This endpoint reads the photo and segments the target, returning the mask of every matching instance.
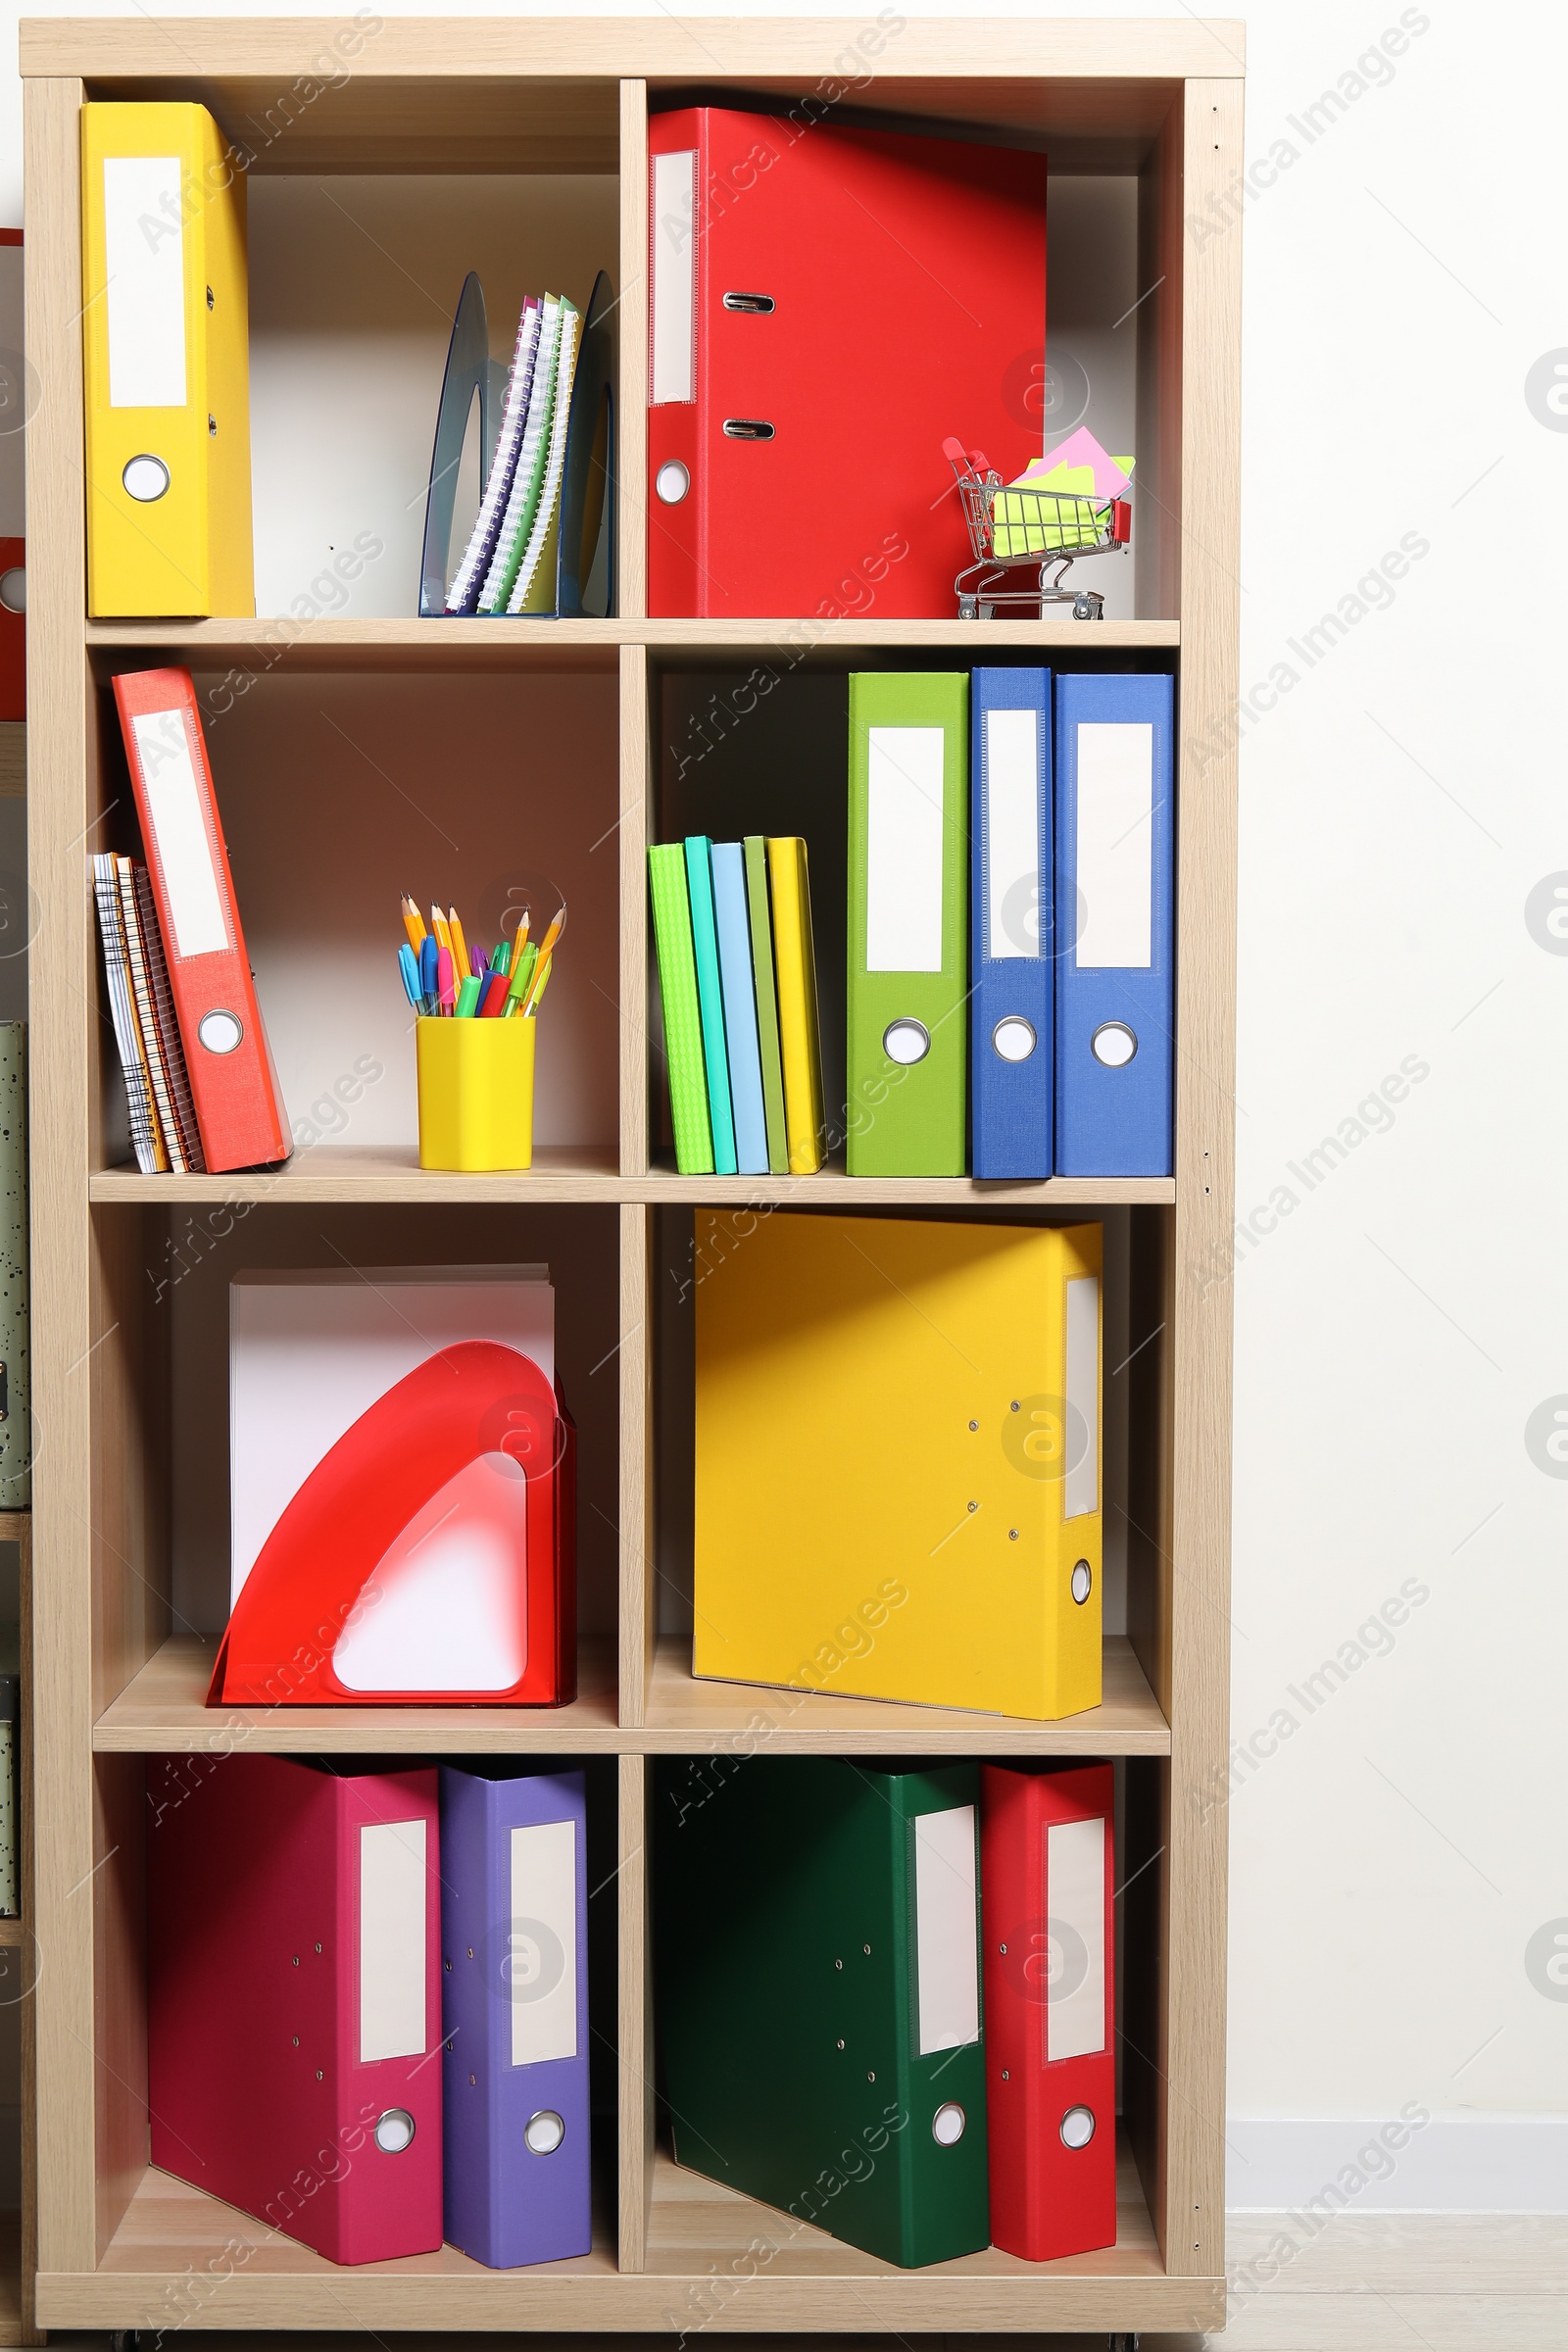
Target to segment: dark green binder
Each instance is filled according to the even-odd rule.
[[[919,2267],[981,2250],[989,2243],[984,2055],[979,1988],[978,1770],[973,1764],[934,1767],[853,1764],[839,1759],[755,1757],[722,1774],[712,1761],[661,1760],[656,1792],[656,2007],[663,2084],[678,2162],[901,2267]]]

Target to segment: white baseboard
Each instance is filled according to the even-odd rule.
[[[1394,2151],[1380,2137],[1389,2128],[1381,2123],[1347,2120],[1227,2120],[1227,2207],[1238,2212],[1305,2210],[1322,2191],[1331,2191],[1317,2207],[1359,2211],[1568,2214],[1568,2114],[1482,2115],[1432,2118],[1417,2128],[1399,2124],[1389,2135],[1409,2134]]]

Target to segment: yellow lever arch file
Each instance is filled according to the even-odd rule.
[[[1099,1704],[1102,1693],[1101,1301],[1102,1229],[1093,1223],[1051,1229],[778,1213],[738,1233],[733,1215],[697,1212],[694,1673],[698,1676],[1052,1720]]]
[[[94,616],[254,615],[249,410],[245,180],[209,110],[195,103],[89,103],[82,108],[83,297],[89,613]]]

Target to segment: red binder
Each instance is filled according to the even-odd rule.
[[[1043,448],[1046,312],[1046,159],[1036,153],[714,108],[689,108],[650,120],[649,613],[655,616],[952,616],[955,575],[971,558],[943,440],[956,433],[1010,479]]]
[[[114,685],[207,1169],[220,1172],[287,1159],[291,1151],[287,1123],[245,949],[192,680],[184,669],[165,669],[119,675]]]
[[[465,1342],[438,1351],[385,1392],[325,1453],[279,1518],[238,1595],[219,1652],[206,1702],[210,1705],[444,1704],[564,1704],[575,1697],[575,1430],[564,1404],[534,1362],[491,1342]],[[334,1673],[333,1650],[381,1560],[417,1514],[470,1466],[499,1453],[523,1474],[524,1527],[520,1549],[526,1599],[526,1660],[518,1682],[508,1690],[377,1692],[350,1689]],[[507,1476],[494,1481],[497,1504],[509,1508],[515,1482]]]
[[[0,443],[0,721],[23,721],[25,716],[24,542],[19,533],[23,524],[23,448],[27,393],[22,350],[24,335],[21,251],[0,270],[0,410],[4,410]],[[20,229],[0,228],[0,248],[21,249],[24,235]]]
[[[25,630],[24,598],[25,560],[24,539],[0,537],[0,721],[17,721],[25,719]]]
[[[1046,2260],[1111,2246],[1116,2240],[1112,1767],[1107,1764],[1073,1769],[983,1767],[981,1859],[991,2217],[994,2244],[1026,2260]]]
[[[427,2253],[442,2244],[442,2098],[437,1774],[432,1767],[391,1773],[244,1753],[224,1756],[203,1777],[177,1757],[148,1759],[148,2088],[152,2163],[342,2264]]]

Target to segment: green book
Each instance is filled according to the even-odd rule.
[[[713,1166],[705,1065],[683,845],[677,843],[651,847],[648,852],[651,891],[677,1169],[682,1174],[711,1174]]]
[[[969,682],[967,673],[877,673],[850,676],[847,1170],[851,1176],[962,1176],[966,1170]]]
[[[659,1760],[656,1803],[656,2013],[676,2161],[899,2267],[915,2268],[983,2250],[990,2242],[978,1900],[978,1767],[971,1763],[909,1769],[830,1758],[756,1756],[719,1780],[693,1759]]]
[[[764,836],[746,836],[743,841],[769,1173],[777,1175],[788,1172],[782,1067],[778,1020]]]

